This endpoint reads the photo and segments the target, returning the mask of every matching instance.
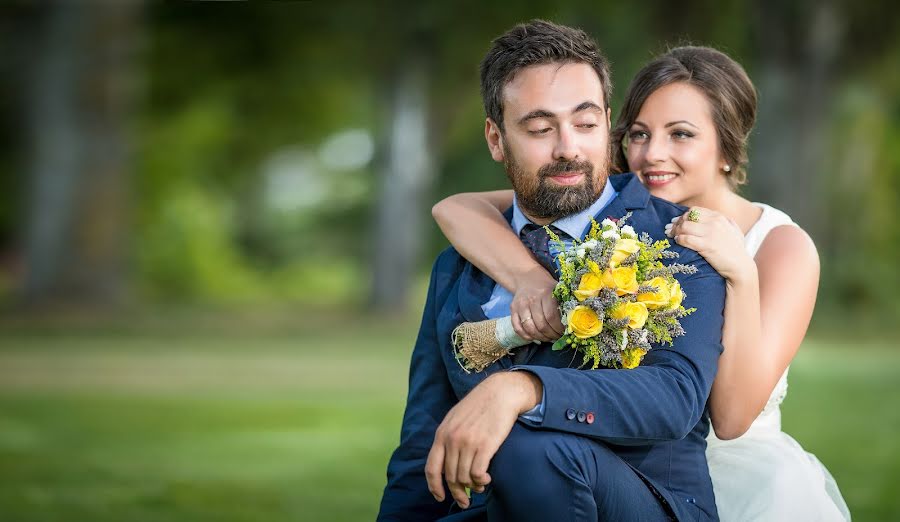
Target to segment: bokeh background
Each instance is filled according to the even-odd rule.
[[[784,209],[811,233],[820,251],[822,275],[814,323],[791,371],[791,391],[784,406],[784,427],[834,473],[857,521],[900,519],[900,355],[897,348],[900,278],[900,7],[885,0],[567,2],[126,2],[10,1],[0,5],[0,513],[3,520],[371,520],[377,512],[387,459],[398,441],[408,365],[432,259],[447,244],[430,218],[430,205],[449,193],[506,187],[505,176],[485,148],[476,68],[492,38],[518,22],[538,17],[581,27],[597,38],[614,65],[614,119],[628,81],[644,62],[673,44],[713,44],[743,63],[760,91],[760,113],[751,144],[749,197]]]

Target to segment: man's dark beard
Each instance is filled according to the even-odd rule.
[[[597,198],[594,185],[594,165],[588,161],[558,162],[542,166],[538,171],[536,181],[530,178],[515,161],[506,149],[504,162],[508,176],[515,192],[518,203],[526,213],[533,217],[543,219],[556,219],[581,212],[590,206]],[[574,186],[561,186],[552,184],[547,178],[564,172],[581,172],[586,176],[580,185]]]

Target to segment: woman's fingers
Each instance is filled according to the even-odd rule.
[[[565,329],[561,322],[559,310],[556,300],[552,296],[548,299],[542,300],[541,304],[545,318],[547,319],[549,331],[551,338],[550,340],[554,341],[562,337]]]
[[[555,340],[553,328],[550,324],[550,320],[546,315],[542,300],[535,300],[530,303],[530,312],[534,321],[534,325],[539,335],[534,338],[538,340],[543,341]]]
[[[513,326],[519,336],[528,341],[538,339],[542,336],[535,326],[535,320],[532,312],[529,306],[521,303],[511,305],[513,321]],[[518,320],[519,328],[516,328],[516,320]]]
[[[536,308],[529,308],[522,312],[513,312],[511,315],[513,328],[519,337],[529,341],[534,340],[543,341],[554,340],[559,337],[554,337],[554,329],[551,324],[551,320],[546,317],[543,308]]]
[[[705,244],[703,238],[695,235],[685,234],[679,234],[674,236],[674,241],[680,245],[702,254],[703,249]]]
[[[522,315],[526,315],[521,319],[522,328],[528,333],[529,339],[536,340],[540,340],[543,336],[535,325],[535,320],[532,312],[533,311],[529,310]]]
[[[512,311],[511,316],[511,320],[513,328],[517,335],[523,339],[527,341],[531,341],[532,339],[530,334],[525,329],[522,324],[520,314],[516,311]]]
[[[674,238],[675,236],[682,235],[691,235],[701,237],[709,235],[715,225],[712,223],[700,223],[689,221],[685,219],[678,218],[678,220],[666,226],[665,231],[667,236]]]

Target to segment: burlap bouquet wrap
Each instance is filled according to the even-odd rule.
[[[517,335],[512,326],[511,316],[498,319],[463,323],[456,327],[451,334],[451,340],[457,361],[466,372],[480,372],[504,356],[510,354],[511,350],[524,345],[530,342]]]

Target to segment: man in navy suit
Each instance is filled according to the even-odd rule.
[[[698,310],[681,321],[687,333],[670,346],[655,346],[636,370],[575,369],[580,360],[569,351],[551,351],[549,344],[519,348],[514,357],[504,357],[480,373],[466,374],[455,360],[449,334],[459,323],[509,315],[510,294],[449,248],[440,255],[433,268],[427,302],[411,362],[409,391],[399,444],[390,461],[378,520],[617,520],[717,520],[717,514],[705,456],[709,420],[706,404],[720,354],[725,290],[723,279],[695,252],[675,246],[680,262],[697,266],[697,273],[678,277],[686,296],[684,305]],[[629,225],[656,238],[664,238],[664,227],[685,208],[651,197],[633,174],[609,175],[610,80],[607,63],[594,42],[581,31],[539,20],[517,26],[494,41],[481,66],[481,88],[487,115],[485,133],[492,158],[503,163],[516,195],[507,217],[516,232],[552,223],[567,236],[583,238],[592,220],[632,214]]]

